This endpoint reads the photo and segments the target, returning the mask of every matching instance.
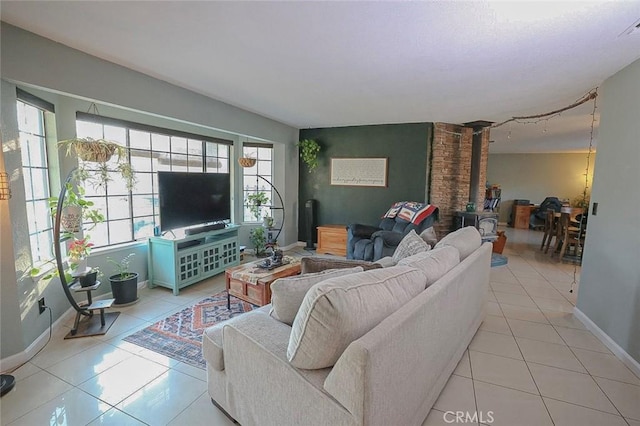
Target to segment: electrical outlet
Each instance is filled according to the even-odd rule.
[[[43,297],[38,300],[39,315],[40,314],[42,314],[45,310],[45,302],[44,297]]]

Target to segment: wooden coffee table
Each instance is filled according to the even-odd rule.
[[[257,266],[260,261],[253,262],[226,269],[225,271],[227,295],[227,306],[230,310],[230,296],[232,295],[240,299],[258,306],[263,306],[270,303],[271,299],[271,294],[270,285],[277,279],[296,275],[301,272],[300,258],[290,258],[290,263],[271,270],[262,269]]]

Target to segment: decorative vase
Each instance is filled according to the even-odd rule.
[[[466,211],[469,212],[475,212],[476,208],[476,207],[474,202],[470,202],[466,204]]]
[[[81,231],[82,221],[82,208],[79,206],[68,206],[63,208],[60,220],[60,224],[64,231],[74,233]]]
[[[138,301],[137,290],[138,273],[130,273],[126,278],[122,279],[120,274],[116,274],[109,277],[110,282],[115,305],[121,305],[128,304]]]

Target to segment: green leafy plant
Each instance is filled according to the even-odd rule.
[[[121,260],[117,261],[111,258],[106,258],[114,267],[116,271],[117,279],[121,280],[125,280],[134,276],[136,273],[129,271],[132,259],[135,255],[135,253],[130,253]]]
[[[109,172],[114,171],[119,172],[124,181],[126,186],[130,191],[134,187],[137,181],[134,170],[128,160],[127,154],[128,150],[127,148],[114,142],[103,139],[93,139],[88,137],[86,138],[74,138],[58,142],[59,146],[65,148],[67,155],[76,154],[82,161],[97,163],[97,173],[93,173],[85,169],[84,165],[80,164],[76,176],[82,181],[89,181],[96,187],[102,187],[111,180]],[[112,170],[107,163],[111,159],[113,155],[116,155],[116,167]]]
[[[298,146],[300,150],[300,156],[305,164],[306,164],[310,172],[314,171],[318,165],[318,161],[317,156],[321,149],[319,144],[315,140],[311,139],[305,139],[298,142]]]
[[[266,238],[265,231],[263,227],[255,227],[250,232],[249,238],[254,248],[254,252],[256,256],[260,257],[265,255],[266,249]]]
[[[246,200],[246,205],[248,206],[249,210],[256,219],[256,220],[260,220],[261,212],[261,206],[265,205],[270,201],[266,193],[262,191],[257,192],[249,194]]]
[[[81,208],[83,220],[91,222],[92,224],[89,230],[93,229],[98,224],[104,222],[105,218],[103,214],[98,210],[93,208],[94,202],[84,198],[85,190],[82,186],[77,186],[69,182],[66,185],[66,195],[63,201],[63,208],[73,206],[77,206]],[[58,197],[50,197],[48,201],[51,214],[54,218],[56,215],[59,201]],[[63,233],[63,237],[69,238],[73,236],[73,233]]]

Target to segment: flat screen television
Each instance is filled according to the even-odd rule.
[[[230,174],[213,173],[163,172],[158,172],[160,227],[162,233],[173,229],[216,222],[222,222],[231,218]]]

